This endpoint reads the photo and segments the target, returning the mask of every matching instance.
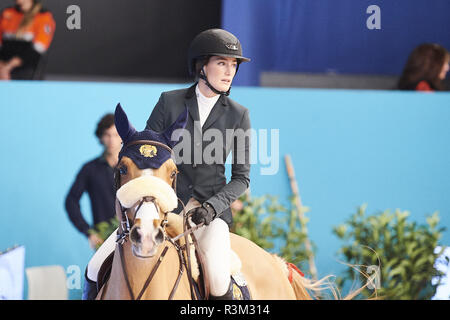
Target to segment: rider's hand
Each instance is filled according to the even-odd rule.
[[[203,207],[198,207],[190,210],[187,214],[192,214],[191,218],[193,222],[197,225],[203,222],[205,225],[209,225],[210,222],[215,218],[216,214],[215,210],[214,209],[210,204],[205,202],[202,206]]]

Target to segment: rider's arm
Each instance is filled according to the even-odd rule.
[[[238,139],[236,139],[232,151],[233,159],[231,180],[215,195],[206,201],[208,203],[214,208],[218,217],[225,210],[238,198],[246,191],[249,186],[250,180],[250,138],[241,139],[240,144]],[[245,111],[238,127],[244,131],[240,132],[248,133],[251,128],[248,109]]]
[[[161,95],[158,102],[154,108],[148,120],[147,121],[145,129],[149,129],[157,132],[161,132],[165,130],[164,123],[164,98],[162,93]]]

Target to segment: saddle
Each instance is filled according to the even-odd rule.
[[[109,279],[111,273],[115,251],[113,251],[105,260],[101,266],[97,277],[97,292],[100,292],[100,289],[106,284]]]

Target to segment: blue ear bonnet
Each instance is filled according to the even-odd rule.
[[[144,169],[148,168],[157,169],[166,161],[172,157],[170,150],[177,144],[181,134],[172,134],[177,129],[184,129],[186,125],[188,112],[187,108],[180,115],[176,121],[164,131],[159,133],[151,130],[145,130],[138,132],[129,121],[119,102],[116,108],[115,113],[115,126],[123,142],[122,148],[119,154],[119,161],[123,156],[127,156],[136,164],[139,169]],[[168,149],[150,142],[137,142],[140,140],[149,140],[166,145]]]

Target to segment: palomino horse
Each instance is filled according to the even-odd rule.
[[[196,273],[194,264],[190,259],[193,255],[189,249],[182,253],[180,248],[186,248],[186,236],[179,237],[186,229],[186,224],[182,217],[171,212],[178,204],[178,200],[172,187],[176,180],[177,168],[172,158],[168,158],[157,168],[139,168],[130,157],[122,155],[117,167],[120,174],[117,178],[118,187],[116,205],[116,212],[122,225],[119,229],[118,243],[115,248],[113,263],[109,280],[100,290],[97,299],[188,299],[196,297],[188,273]],[[312,299],[306,288],[314,289],[314,283],[304,277],[290,265],[276,255],[270,254],[249,240],[235,234],[231,234],[231,247],[240,259],[234,259],[245,279],[252,299]],[[144,145],[149,155],[164,149],[170,151],[170,146],[164,144],[162,139],[142,140],[143,132],[136,132],[129,122],[119,105],[116,109],[116,127],[124,142],[124,146],[134,144],[142,151]],[[188,114],[182,116],[165,133],[166,135],[181,127],[180,120]],[[187,212],[193,204],[189,203],[183,212]],[[130,143],[132,134],[137,134],[137,138]],[[120,122],[128,123],[129,128],[124,128]]]

